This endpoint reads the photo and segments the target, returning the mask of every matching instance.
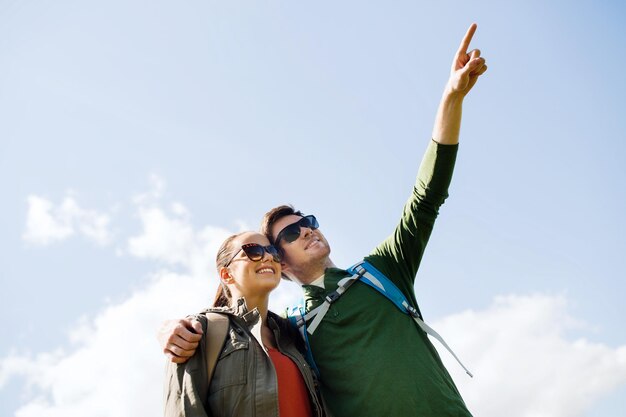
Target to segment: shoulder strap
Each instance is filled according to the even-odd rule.
[[[216,364],[228,333],[229,325],[229,320],[227,315],[209,311],[206,314],[207,320],[207,324],[205,332],[206,336],[207,373],[208,379],[208,383],[210,384]]]
[[[474,376],[463,364],[454,352],[445,341],[442,336],[431,327],[423,321],[421,314],[417,308],[412,306],[406,296],[397,287],[392,281],[370,263],[364,260],[350,267],[347,271],[354,274],[363,274],[361,281],[372,287],[388,299],[402,312],[411,316],[420,329],[437,340],[443,345],[470,377]]]
[[[389,278],[367,261],[363,260],[347,269],[350,274],[362,274],[361,281],[365,283],[389,299],[399,310],[412,316],[416,316],[423,320],[421,313],[417,307],[412,307],[406,296],[402,292]]]

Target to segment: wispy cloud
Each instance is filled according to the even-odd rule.
[[[35,195],[30,195],[27,199],[28,206],[25,230],[21,238],[26,242],[35,245],[48,245],[55,242],[62,241],[76,234],[80,235],[100,245],[108,245],[112,239],[112,234],[109,229],[110,223],[109,215],[93,210],[83,209],[72,196],[66,196],[60,204],[56,205],[45,198]]]
[[[139,194],[133,198],[133,204],[136,210],[136,216],[141,223],[141,231],[136,235],[128,238],[126,248],[128,253],[135,257],[159,262],[167,265],[184,267],[192,275],[198,277],[208,277],[214,269],[214,255],[224,239],[235,232],[222,228],[210,226],[197,230],[193,226],[189,210],[181,202],[162,202],[166,186],[166,182],[155,173],[150,176],[151,190],[145,193]],[[244,224],[242,230],[246,229]]]
[[[142,192],[137,194],[133,196],[132,200],[135,205],[142,206],[149,205],[157,203],[164,197],[167,186],[167,181],[159,175],[155,173],[149,174],[149,180],[150,186],[148,191]]]

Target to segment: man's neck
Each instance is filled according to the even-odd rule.
[[[314,281],[322,276],[327,268],[336,267],[330,258],[326,258],[324,262],[321,264],[311,268],[311,269],[299,271],[298,276],[297,274],[298,279],[297,281],[302,285],[309,285]]]

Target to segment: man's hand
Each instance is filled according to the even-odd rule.
[[[201,339],[203,331],[201,323],[194,319],[179,319],[175,320],[167,320],[163,322],[157,333],[157,338],[162,348],[165,355],[174,363],[185,363],[195,352]]]
[[[468,49],[473,36],[478,26],[474,23],[469,28],[464,37],[454,58],[452,65],[450,78],[447,86],[450,93],[458,93],[464,96],[469,92],[476,82],[479,76],[485,73],[487,69],[487,65],[485,63],[485,59],[481,57],[479,49],[474,49],[467,53]]]
[[[445,88],[436,116],[432,136],[433,140],[444,145],[458,144],[462,114],[462,105],[465,97],[475,84],[479,76],[485,73],[487,69],[484,58],[480,57],[480,51],[477,49],[467,52],[473,36],[477,28],[477,24],[472,24],[466,33],[453,60],[450,76]]]

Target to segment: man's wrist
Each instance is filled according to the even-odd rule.
[[[453,90],[449,83],[447,83],[442,96],[442,103],[450,105],[461,105],[466,95],[457,90]]]

